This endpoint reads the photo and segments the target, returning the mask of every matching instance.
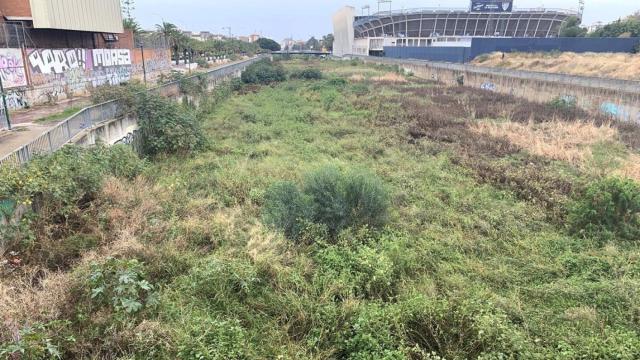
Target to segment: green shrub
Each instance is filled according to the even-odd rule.
[[[348,221],[347,226],[357,228],[367,225],[375,228],[383,226],[387,220],[389,202],[388,195],[381,180],[377,177],[373,176],[369,173],[361,171],[354,171],[345,175],[344,184],[344,192],[346,208],[350,211],[347,215]]]
[[[195,63],[197,64],[199,68],[208,69],[210,66],[206,59],[200,57],[195,59]]]
[[[128,178],[134,178],[142,172],[146,164],[135,155],[131,148],[123,146],[104,147],[100,146],[88,149],[75,146],[65,146],[53,154],[33,159],[27,166],[18,168],[10,167],[0,167],[0,198],[11,199],[22,204],[31,205],[32,201],[37,199],[40,207],[45,206],[50,211],[48,215],[61,214],[66,214],[76,207],[82,199],[90,199],[99,191],[105,178],[110,175]]]
[[[342,345],[339,351],[338,358],[343,359],[363,360],[374,359],[394,360],[409,359],[407,355],[407,350],[403,345],[395,332],[395,323],[394,314],[385,306],[372,303],[361,307],[357,312],[349,321],[349,330],[342,334],[343,341],[337,343]]]
[[[152,307],[157,305],[158,301],[154,286],[145,279],[145,274],[143,270],[143,265],[136,260],[124,260],[109,258],[105,263],[101,264],[95,263],[91,265],[91,269],[87,284],[89,286],[90,296],[94,305],[98,308],[109,308],[119,313],[135,314],[146,308]]]
[[[290,78],[294,79],[313,80],[318,80],[322,79],[323,75],[321,71],[317,69],[313,68],[305,68],[307,69],[297,70],[299,71],[294,71],[290,74]]]
[[[304,194],[310,198],[312,206],[312,220],[313,222],[325,225],[332,236],[336,236],[340,230],[346,227],[348,222],[347,217],[349,213],[346,202],[344,177],[340,171],[334,167],[325,167],[311,174],[306,178],[303,190]]]
[[[137,94],[138,94],[148,91],[144,84],[135,81],[121,85],[107,85],[96,87],[91,90],[91,99],[94,104],[98,104],[117,99],[122,100],[124,105],[123,111],[127,113],[133,110],[137,102]]]
[[[480,299],[469,300],[463,299],[430,299],[423,295],[418,295],[399,302],[393,310],[397,311],[398,324],[396,334],[403,338],[405,344],[421,353],[434,353],[446,359],[508,359],[527,358],[528,350],[527,342],[511,323],[505,314],[501,313],[495,306]]]
[[[204,149],[207,143],[202,130],[193,112],[181,107],[173,102],[158,95],[150,94],[143,94],[137,107],[138,123],[143,137],[142,144],[142,153],[148,156],[157,156],[163,154],[186,154]]]
[[[178,346],[179,354],[178,358],[183,359],[216,360],[238,360],[250,358],[250,338],[238,321],[221,321],[208,318],[200,322],[195,326],[190,329],[190,333],[181,342]]]
[[[282,231],[286,237],[297,240],[303,229],[305,221],[311,219],[311,208],[310,199],[301,193],[295,184],[291,182],[279,182],[272,185],[266,192],[264,197],[263,218],[266,224]]]
[[[261,280],[255,268],[250,262],[243,260],[226,260],[210,259],[194,269],[182,280],[184,285],[183,291],[201,300],[206,304],[213,306],[219,305],[224,308],[231,302],[241,301],[257,296]]]
[[[593,236],[605,240],[615,237],[627,240],[636,240],[640,234],[640,185],[633,180],[614,177],[597,181],[589,186],[584,195],[574,203],[570,210],[569,217],[570,228],[574,234],[585,236]]]
[[[286,81],[286,73],[281,64],[272,62],[266,59],[265,59],[248,66],[241,76],[242,81],[247,84],[259,84],[266,85],[277,82]]]
[[[576,110],[577,106],[576,98],[572,96],[561,96],[557,97],[550,101],[548,105],[553,109],[562,112],[571,112]]]
[[[329,79],[327,83],[331,86],[340,88],[345,87],[348,83],[348,81],[346,79],[337,77],[332,77],[334,78]]]
[[[359,245],[351,247],[336,245],[332,245],[318,251],[314,256],[319,268],[313,281],[320,288],[331,289],[331,293],[336,299],[343,300],[351,298],[380,299],[388,299],[393,295],[397,279],[395,278],[394,263],[387,255],[378,248],[366,245]]]
[[[64,349],[72,345],[75,341],[74,337],[67,335],[69,322],[63,321],[54,321],[45,324],[41,323],[37,323],[23,328],[19,331],[19,337],[13,341],[5,343],[0,343],[0,358],[5,359],[22,359],[26,360],[49,359],[62,359],[64,354]]]
[[[340,231],[348,227],[360,227],[365,226],[378,227],[383,226],[387,218],[387,212],[389,204],[387,192],[381,181],[371,174],[366,172],[355,172],[343,173],[334,167],[325,167],[307,176],[301,192],[293,183],[277,183],[271,186],[265,197],[265,205],[263,212],[265,223],[285,233],[290,239],[297,240],[303,229],[308,226],[310,222],[324,226],[331,237],[335,238]]]

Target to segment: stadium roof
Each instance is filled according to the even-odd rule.
[[[420,8],[388,12],[380,12],[370,16],[360,16],[355,18],[354,27],[356,38],[393,36],[394,37],[469,36],[540,37],[557,37],[563,24],[571,16],[580,17],[580,13],[572,10],[535,8],[536,9],[518,9],[511,12],[472,12],[467,8]]]

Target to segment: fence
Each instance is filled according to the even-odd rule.
[[[12,165],[16,166],[26,164],[35,156],[51,154],[66,144],[77,135],[84,130],[106,121],[111,120],[123,115],[122,100],[114,100],[85,108],[46,132],[34,140],[11,153],[0,160],[0,166]],[[247,66],[259,60],[262,57],[255,57],[251,59],[223,66],[206,73],[210,85],[214,85],[220,80],[239,71],[243,71]],[[179,82],[171,82],[148,90],[167,97],[177,96],[179,92]]]

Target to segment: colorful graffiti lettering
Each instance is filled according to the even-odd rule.
[[[27,86],[27,81],[22,54],[20,49],[0,49],[0,75],[4,88],[11,88]]]
[[[604,114],[612,118],[627,121],[634,121],[640,123],[640,109],[631,107],[626,107],[623,105],[616,104],[611,102],[605,102],[600,105],[600,111]]]
[[[481,84],[480,88],[483,90],[491,91],[495,91],[496,90],[496,86],[494,83],[488,82],[483,82],[485,83]]]

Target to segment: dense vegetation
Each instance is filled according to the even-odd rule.
[[[346,62],[292,60],[283,64],[260,63],[251,78],[269,78],[273,67],[292,74],[321,71],[321,78],[289,76],[289,80],[232,84],[204,97],[199,110],[151,101],[153,117],[174,128],[177,121],[195,111],[187,123],[206,138],[207,146],[164,152],[141,161],[127,148],[66,149],[21,169],[4,169],[0,176],[0,199],[12,198],[31,209],[22,223],[10,226],[12,241],[0,271],[0,356],[17,358],[224,359],[639,359],[640,304],[639,222],[638,127],[588,115],[565,100],[542,105],[487,91],[417,79],[394,68]],[[129,111],[142,111],[134,99]]]

